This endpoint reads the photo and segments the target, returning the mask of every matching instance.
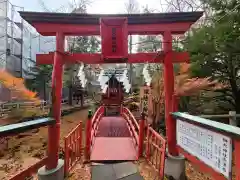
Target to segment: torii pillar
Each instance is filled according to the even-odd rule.
[[[173,60],[172,39],[172,35],[170,31],[165,31],[163,34],[163,49],[165,56],[163,64],[164,64],[164,82],[165,104],[165,113],[166,131],[168,148],[167,151],[167,157],[165,163],[165,174],[173,179],[180,180],[184,180],[186,179],[185,170],[185,159],[184,157],[179,155],[177,147],[176,128],[176,122],[172,116],[171,117],[171,112],[173,112],[177,109],[173,109],[174,107],[174,103],[177,103],[173,101],[174,91],[174,75]]]
[[[63,65],[64,65],[63,59],[64,47],[64,42],[65,38],[63,33],[57,31],[56,36],[56,51],[54,54],[54,59],[52,75],[52,113],[54,120],[55,118],[56,123],[48,127],[48,148],[47,152],[48,160],[46,166],[43,167],[39,169],[38,174],[38,178],[41,180],[51,180],[49,179],[56,180],[54,179],[59,180],[63,179],[64,175],[64,161],[60,159],[59,158],[59,148],[60,138],[61,110],[62,88]]]

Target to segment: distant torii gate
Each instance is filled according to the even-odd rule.
[[[185,33],[190,27],[194,23],[202,16],[202,12],[167,13],[151,14],[137,14],[131,15],[127,14],[115,15],[101,15],[79,14],[53,13],[27,12],[20,12],[21,16],[34,27],[41,35],[48,36],[56,36],[56,51],[48,54],[37,54],[37,64],[53,64],[52,81],[52,87],[54,96],[53,101],[53,110],[56,123],[49,127],[49,132],[48,139],[49,143],[48,148],[48,154],[49,160],[46,167],[49,170],[56,168],[58,164],[58,156],[60,133],[61,95],[62,91],[62,83],[63,65],[67,63],[76,63],[81,62],[89,64],[116,63],[164,63],[164,69],[165,104],[165,115],[167,131],[168,150],[171,155],[177,156],[178,152],[176,146],[176,129],[174,121],[170,114],[172,110],[172,98],[174,91],[174,80],[173,63],[189,62],[189,56],[187,52],[174,52],[172,49],[172,35]],[[98,54],[76,53],[70,53],[64,51],[65,36],[76,35],[82,36],[101,35],[102,52]],[[163,51],[159,53],[144,53],[128,54],[128,35],[163,35]]]

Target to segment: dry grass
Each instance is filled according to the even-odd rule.
[[[23,133],[19,134],[8,139],[8,147],[0,149],[0,180],[5,180],[24,169],[30,166],[35,163],[46,155],[47,146],[47,142],[48,132],[46,127],[45,127]],[[60,142],[62,148],[63,146],[64,138],[81,120],[85,122],[87,118],[88,109],[85,109],[64,117],[62,118],[61,131],[61,140]]]

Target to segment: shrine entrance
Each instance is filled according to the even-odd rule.
[[[53,170],[59,167],[59,159],[58,155],[59,151],[61,103],[63,65],[67,63],[84,63],[88,64],[121,63],[162,63],[164,67],[165,106],[165,115],[167,130],[167,139],[168,151],[171,156],[178,156],[178,151],[176,145],[176,125],[175,121],[171,115],[172,110],[174,87],[174,80],[173,63],[189,63],[189,54],[186,52],[177,52],[173,51],[172,46],[173,35],[178,35],[183,34],[202,16],[203,12],[170,13],[148,14],[137,14],[131,15],[127,14],[115,15],[101,15],[79,14],[50,13],[30,12],[20,12],[21,16],[39,32],[42,36],[56,36],[56,51],[45,54],[37,54],[37,64],[53,64],[52,80],[53,116],[55,120],[55,124],[48,127],[48,161],[46,165],[46,170]],[[64,50],[65,37],[69,35],[76,35],[83,36],[100,35],[101,39],[101,53],[90,54],[84,53],[69,53]],[[140,53],[128,54],[128,35],[162,35],[163,39],[163,44],[162,51],[154,53]],[[123,98],[118,96],[117,105],[121,104]]]

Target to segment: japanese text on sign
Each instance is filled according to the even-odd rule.
[[[207,165],[211,167],[216,171],[224,175],[226,178],[231,179],[232,154],[232,143],[230,138],[221,134],[216,133],[211,131],[186,122],[178,119],[177,122],[177,143],[180,147],[199,159]]]
[[[147,89],[145,90],[144,91],[144,92],[142,100],[143,107],[142,112],[146,113],[147,115],[148,107],[148,102],[149,90]]]

